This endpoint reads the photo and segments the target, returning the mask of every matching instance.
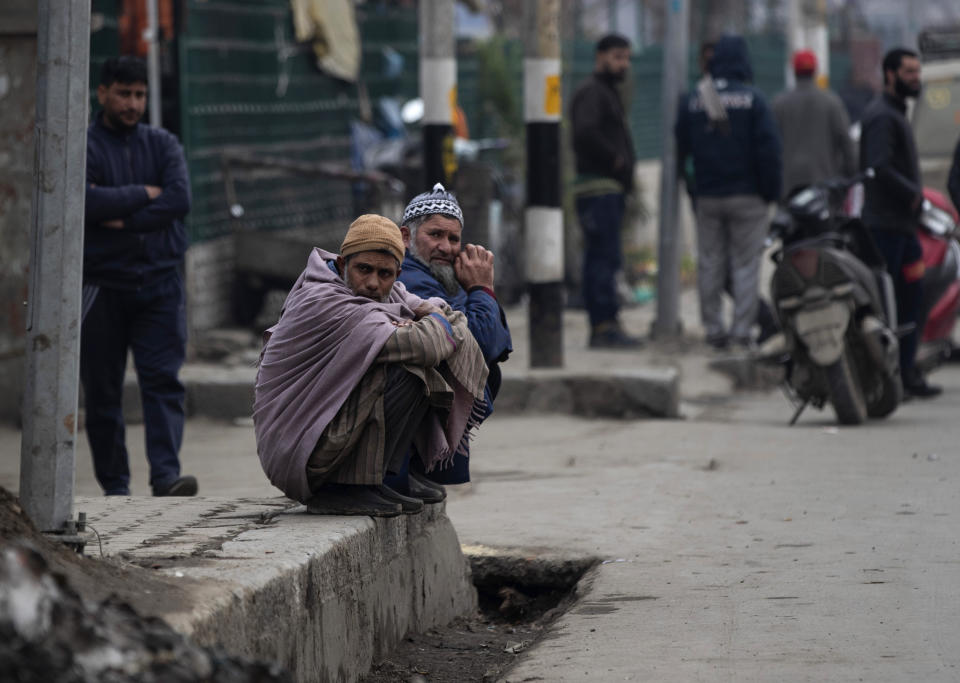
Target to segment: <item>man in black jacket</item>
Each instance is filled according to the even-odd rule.
[[[860,164],[862,169],[873,168],[875,176],[865,182],[865,194],[862,216],[886,262],[887,268],[895,283],[900,324],[914,326],[912,332],[900,338],[900,365],[905,394],[909,396],[930,397],[941,393],[940,387],[928,384],[914,364],[921,330],[922,284],[924,274],[923,251],[916,234],[918,213],[923,199],[922,186],[914,135],[906,116],[906,98],[918,96],[921,90],[920,63],[917,53],[898,47],[888,52],[883,61],[884,90],[865,110],[861,121]]]
[[[610,33],[596,44],[594,73],[574,94],[571,105],[572,134],[577,176],[574,187],[578,217],[583,234],[583,295],[591,326],[589,345],[593,348],[626,348],[640,346],[640,340],[624,333],[618,318],[619,306],[614,275],[622,266],[621,227],[624,215],[625,195],[632,190],[635,155],[625,110],[618,88],[629,70],[630,45],[626,38]]]
[[[84,390],[87,429],[96,476],[106,495],[129,495],[129,467],[122,410],[122,390],[128,351],[132,349],[141,393],[152,493],[156,495],[193,495],[198,491],[195,477],[180,475],[179,453],[184,423],[184,388],[177,376],[185,356],[186,326],[182,264],[188,241],[182,220],[190,209],[190,191],[183,151],[175,137],[164,130],[140,123],[146,104],[147,72],[142,59],[122,57],[105,61],[97,94],[102,110],[88,129],[83,280],[83,321],[81,333],[81,379]]]

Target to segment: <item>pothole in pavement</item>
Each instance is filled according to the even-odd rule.
[[[395,650],[361,679],[362,683],[448,683],[486,682],[498,680],[512,666],[519,654],[529,649],[546,633],[547,627],[572,606],[577,599],[577,584],[588,570],[599,562],[593,557],[566,557],[478,547],[465,547],[464,552],[470,562],[478,598],[478,609],[474,614],[459,618],[444,627],[432,629],[422,634],[409,634]]]

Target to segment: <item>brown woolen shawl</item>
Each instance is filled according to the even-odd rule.
[[[265,332],[256,385],[253,416],[259,457],[263,468],[272,483],[293,499],[304,501],[311,496],[306,475],[306,463],[324,430],[368,370],[395,329],[391,322],[415,319],[414,309],[424,301],[408,291],[399,281],[394,284],[386,304],[352,294],[344,281],[326,265],[336,254],[316,248],[310,255],[306,268],[289,293],[277,324]]]

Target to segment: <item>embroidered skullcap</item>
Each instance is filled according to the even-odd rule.
[[[418,217],[439,214],[444,214],[455,217],[463,227],[463,214],[455,196],[451,193],[446,191],[442,183],[436,183],[431,191],[420,194],[413,198],[407,206],[403,214],[401,225],[407,225],[410,220]]]
[[[372,214],[366,214],[358,217],[350,226],[345,236],[339,254],[345,258],[353,254],[369,251],[387,251],[396,258],[398,262],[403,262],[405,248],[399,227],[391,220],[383,216]]]

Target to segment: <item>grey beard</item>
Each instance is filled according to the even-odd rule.
[[[453,296],[457,294],[460,289],[460,284],[456,277],[455,271],[453,265],[445,264],[430,263],[429,268],[431,273],[441,284],[448,295]]]
[[[415,239],[416,233],[413,231],[411,242],[408,248],[413,258],[428,268],[431,273],[449,295],[454,297],[460,289],[460,284],[456,277],[455,271],[452,265],[448,264],[439,264],[425,261],[418,252],[415,246]]]

